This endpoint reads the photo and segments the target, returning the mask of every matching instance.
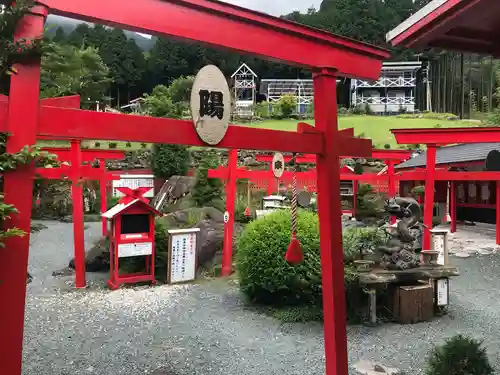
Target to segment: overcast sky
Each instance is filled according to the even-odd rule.
[[[306,11],[312,4],[317,10],[320,5],[322,0],[223,0],[243,7],[268,13],[273,15],[278,16],[290,13],[294,11]]]

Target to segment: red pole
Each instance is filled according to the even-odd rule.
[[[497,181],[496,184],[496,244],[500,246],[500,181]]]
[[[236,149],[229,150],[228,167],[228,178],[226,182],[226,210],[229,214],[229,219],[227,223],[225,223],[224,230],[223,257],[222,255],[222,270],[221,272],[222,276],[229,276],[232,272],[232,263],[233,241],[234,219],[236,192],[236,174],[238,150]]]
[[[84,232],[84,216],[83,193],[83,186],[79,181],[80,177],[79,170],[81,166],[82,160],[80,145],[80,141],[76,140],[71,140],[71,167],[72,177],[71,175],[72,184],[71,193],[73,205],[73,219],[74,241],[75,282],[76,288],[86,288],[85,259]]]
[[[102,214],[107,211],[107,179],[103,176],[100,181],[100,185],[101,207],[101,214]],[[106,218],[102,218],[102,236],[105,237],[107,236],[107,220]],[[99,160],[100,164],[100,168],[103,173],[103,175],[106,171],[106,167],[104,158]]]
[[[326,369],[326,375],[348,375],[345,299],[344,280],[344,268],[342,242],[341,209],[340,194],[340,180],[339,155],[337,145],[338,139],[337,96],[335,71],[328,69],[322,69],[314,75],[314,101],[315,127],[324,134],[325,153],[317,156],[317,175],[318,205],[320,232],[320,246],[322,274],[324,321],[324,338]]]
[[[424,225],[427,227],[424,229],[423,246],[423,250],[431,250],[431,234],[433,214],[434,200],[434,190],[435,180],[434,180],[436,161],[436,145],[432,144],[427,146],[426,171],[424,203]]]
[[[5,221],[5,228],[17,227],[27,233],[24,237],[11,237],[5,240],[5,248],[0,250],[0,330],[2,337],[0,360],[2,373],[12,375],[21,375],[23,340],[24,317],[30,233],[33,187],[34,165],[18,166],[15,171],[6,172],[4,176],[4,184],[5,204],[14,205],[21,214],[13,214],[11,218]],[[39,99],[40,59],[31,59],[23,64],[16,64],[17,74],[12,74],[7,119],[7,124],[10,135],[7,142],[7,152],[15,153],[21,150],[25,145],[35,145],[38,121]],[[16,40],[25,38],[29,40],[43,35],[43,30],[47,9],[41,6],[37,6],[19,22],[15,35]]]
[[[456,190],[456,185],[455,181],[451,181],[450,184],[450,204],[451,218],[451,222],[450,229],[451,233],[455,233],[456,231],[457,219],[457,211]]]
[[[386,162],[388,169],[387,171],[388,175],[388,194],[390,198],[395,198],[396,194],[396,187],[395,185],[396,181],[394,177],[395,177],[395,168],[394,161],[392,160],[387,160]],[[396,222],[396,217],[391,215],[390,220],[390,224],[395,224]]]

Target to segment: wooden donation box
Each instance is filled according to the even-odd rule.
[[[142,199],[134,199],[125,203],[120,203],[101,215],[105,218],[110,221],[110,278],[107,283],[110,289],[117,289],[121,284],[125,284],[143,282],[150,282],[155,285],[154,241],[155,231],[155,216],[163,215]],[[130,257],[143,257],[145,264],[145,272],[130,274],[119,274],[120,259]]]
[[[197,258],[197,235],[200,230],[199,228],[187,229],[169,230],[169,248],[167,282],[171,284],[187,282],[192,281],[196,279]]]
[[[401,286],[396,286],[393,303],[393,311],[396,321],[401,324],[410,324],[431,321],[434,315],[434,293],[432,285],[426,284],[421,285]]]

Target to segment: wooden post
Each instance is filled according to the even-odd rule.
[[[33,191],[34,164],[18,166],[15,171],[6,172],[4,176],[4,188],[5,204],[13,205],[19,210],[20,214],[13,214],[4,224],[6,228],[19,228],[27,233],[22,237],[17,236],[6,239],[5,246],[0,252],[0,299],[2,306],[0,310],[1,333],[2,337],[1,364],[1,374],[21,375],[24,320],[31,218]],[[28,59],[24,64],[16,64],[17,74],[12,75],[7,117],[7,126],[10,134],[6,147],[7,152],[12,153],[18,152],[24,147],[36,144],[36,138],[39,112],[40,66],[40,59]],[[36,6],[18,24],[15,34],[15,40],[26,39],[28,40],[43,36],[43,30],[45,19],[48,13],[46,7]]]
[[[73,212],[74,247],[75,279],[75,288],[86,288],[85,259],[84,232],[84,215],[83,192],[83,187],[80,181],[80,167],[82,163],[81,146],[80,141],[76,140],[71,140],[71,183],[71,193]]]
[[[233,236],[234,226],[234,216],[235,210],[236,190],[237,178],[236,174],[238,150],[236,149],[229,150],[228,167],[228,177],[226,181],[226,210],[229,214],[229,219],[224,228],[224,236],[223,251],[221,276],[227,276],[231,275],[232,271]]]
[[[105,177],[100,180],[100,185],[101,207],[101,215],[107,211],[107,187],[108,181]],[[108,235],[107,228],[108,223],[106,218],[102,217],[102,236],[105,237]],[[104,175],[106,171],[106,168],[105,159],[99,159],[100,167],[100,168]]]
[[[341,207],[340,197],[340,181],[339,154],[337,144],[339,140],[338,130],[336,76],[334,71],[329,69],[322,69],[313,75],[315,97],[314,98],[315,128],[324,134],[325,152],[317,157],[317,170],[318,210],[319,214],[322,279],[324,322],[324,340],[327,375],[348,375],[345,299],[344,280],[344,268],[342,242]]]
[[[247,206],[250,210],[251,204],[251,183],[250,178],[247,182]]]
[[[433,214],[434,202],[434,190],[435,180],[434,180],[436,161],[436,145],[430,143],[427,147],[426,171],[424,203],[424,224],[427,228],[424,228],[423,247],[423,251],[431,249],[431,234]]]
[[[395,169],[394,160],[387,160],[386,162],[388,169],[387,168],[388,182],[388,194],[390,198],[395,198],[396,196],[396,187],[395,185],[396,181],[394,177],[395,177]],[[396,217],[391,215],[390,220],[390,224],[392,225],[396,223]]]
[[[450,204],[451,218],[451,222],[450,229],[451,233],[455,233],[456,232],[457,220],[457,208],[456,187],[456,183],[455,181],[451,181],[450,192]]]

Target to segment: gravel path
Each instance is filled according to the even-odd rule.
[[[50,223],[50,229],[34,235],[29,268],[36,280],[28,288],[23,375],[64,375],[83,374],[114,375],[118,374],[135,375],[151,373],[161,368],[170,370],[160,375],[227,375],[231,373],[261,375],[315,375],[324,374],[323,334],[321,324],[303,324],[285,325],[246,309],[239,299],[236,286],[222,280],[191,285],[127,288],[112,292],[104,288],[102,280],[97,277],[88,290],[73,290],[69,285],[70,278],[55,279],[50,275],[52,271],[67,265],[72,249],[71,224]],[[429,323],[407,326],[387,324],[375,328],[363,327],[349,327],[348,334],[350,363],[354,364],[360,360],[373,360],[388,366],[406,369],[417,375],[427,353],[431,346],[456,333],[463,333],[484,339],[493,363],[499,368],[500,312],[496,305],[500,261],[500,255],[493,254],[485,256],[472,256],[468,259],[452,258],[452,262],[461,267],[462,276],[452,280],[452,304],[449,315]],[[90,224],[85,237],[90,241],[99,236],[99,225]]]

